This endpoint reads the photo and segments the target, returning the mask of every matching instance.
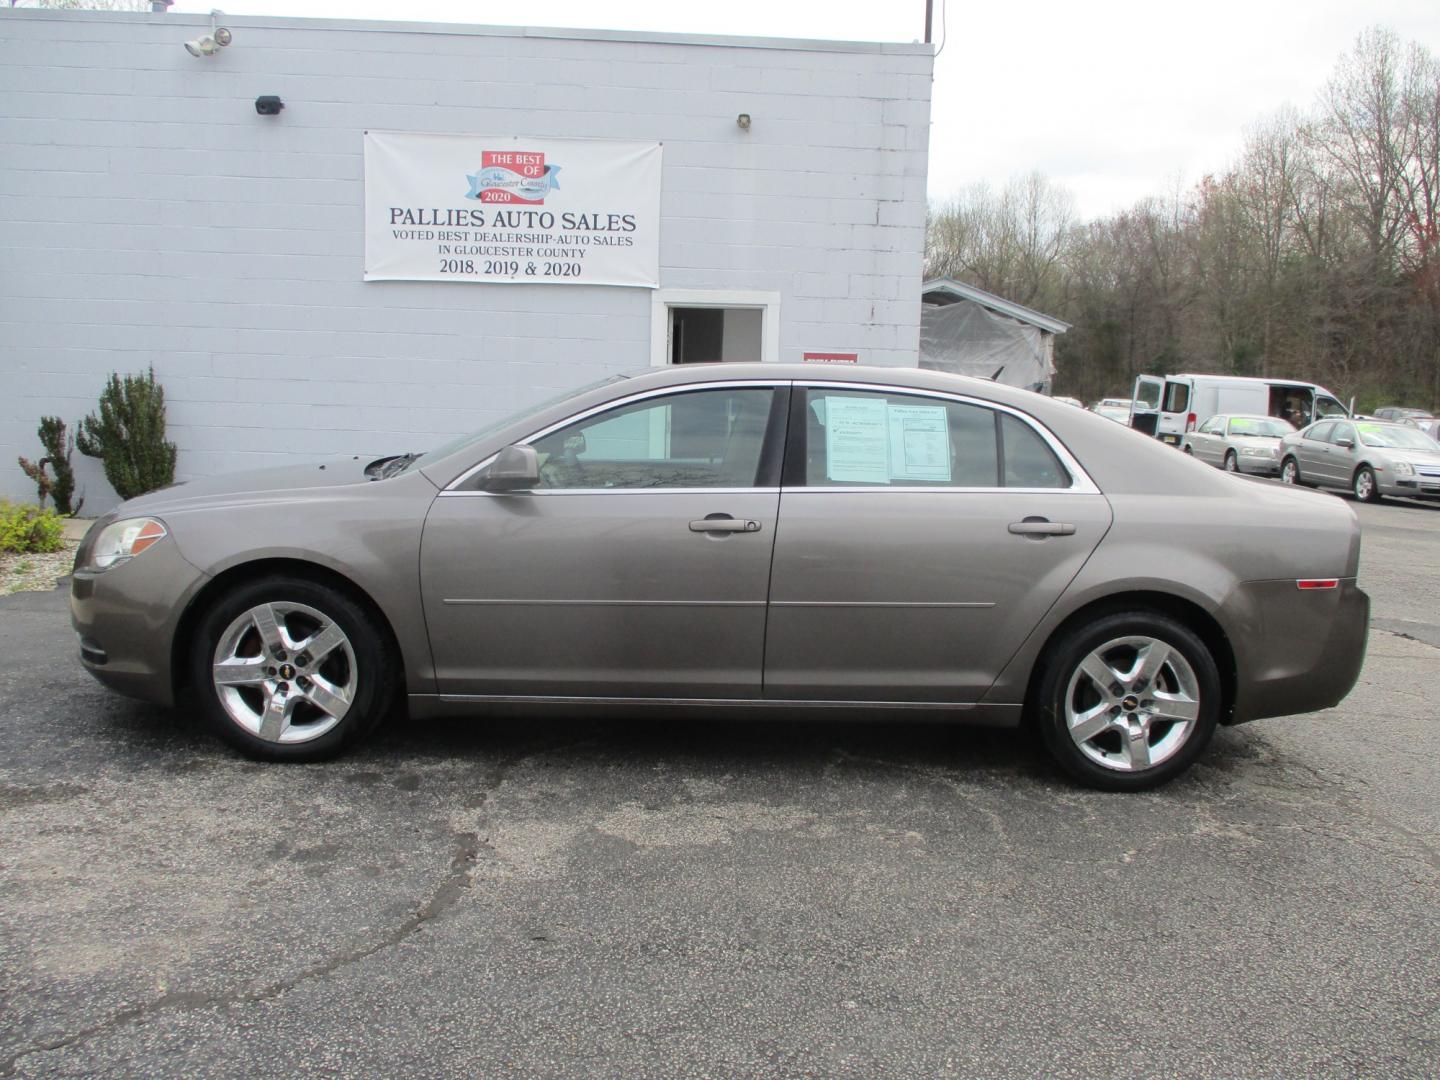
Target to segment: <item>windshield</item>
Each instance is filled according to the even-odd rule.
[[[570,389],[505,416],[482,428],[450,440],[420,456],[417,463],[422,467],[455,453],[501,429],[523,420],[528,416],[537,414],[568,399],[609,384],[627,379],[630,375],[616,374],[579,387]]]
[[[1398,448],[1435,451],[1440,449],[1440,445],[1433,439],[1416,429],[1398,425],[1361,423],[1356,425],[1361,441],[1368,446],[1384,448]]]
[[[1229,434],[1233,436],[1243,436],[1279,438],[1296,430],[1286,421],[1274,418],[1238,417],[1232,419],[1229,424]]]

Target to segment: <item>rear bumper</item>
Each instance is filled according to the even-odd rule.
[[[1350,577],[1331,590],[1299,590],[1294,580],[1251,582],[1239,586],[1224,606],[1235,619],[1232,625],[1232,645],[1236,656],[1237,692],[1231,723],[1319,710],[1337,705],[1353,688],[1363,666],[1368,632],[1369,598]]]

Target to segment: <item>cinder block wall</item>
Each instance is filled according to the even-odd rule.
[[[588,286],[362,282],[362,133],[365,129],[662,140],[661,287],[780,292],[782,360],[799,360],[804,349],[858,350],[865,362],[910,365],[917,359],[931,69],[930,47],[226,16],[235,43],[211,59],[191,58],[181,42],[210,28],[208,17],[0,9],[0,494],[34,498],[14,458],[39,455],[34,429],[43,413],[73,422],[92,409],[108,372],[154,368],[166,387],[181,478],[327,455],[420,450],[560,389],[650,362],[650,290]],[[89,512],[115,504],[95,461],[80,466]],[[278,93],[287,104],[279,118],[256,116],[253,99]],[[747,133],[734,120],[742,111],[754,117]]]

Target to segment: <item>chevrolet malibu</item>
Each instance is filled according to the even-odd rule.
[[[78,551],[70,601],[83,666],[112,689],[163,705],[191,700],[219,737],[251,756],[282,761],[326,759],[354,745],[391,711],[414,718],[499,711],[730,716],[742,714],[925,717],[1033,729],[1061,768],[1082,782],[1116,791],[1149,787],[1182,773],[1201,755],[1217,726],[1331,707],[1353,687],[1363,659],[1369,599],[1355,584],[1361,534],[1349,505],[1316,493],[1225,474],[1083,410],[988,382],[915,370],[716,363],[614,377],[420,454],[333,461],[190,481],[125,503],[93,526]]]

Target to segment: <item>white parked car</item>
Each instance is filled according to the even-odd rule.
[[[1128,425],[1130,418],[1132,399],[1104,398],[1091,407],[1091,411],[1111,420]]]
[[[1183,439],[1182,450],[1207,463],[1229,471],[1271,476],[1278,476],[1280,471],[1280,447],[1283,437],[1294,433],[1295,428],[1285,420],[1259,415],[1220,415],[1211,417]]]

